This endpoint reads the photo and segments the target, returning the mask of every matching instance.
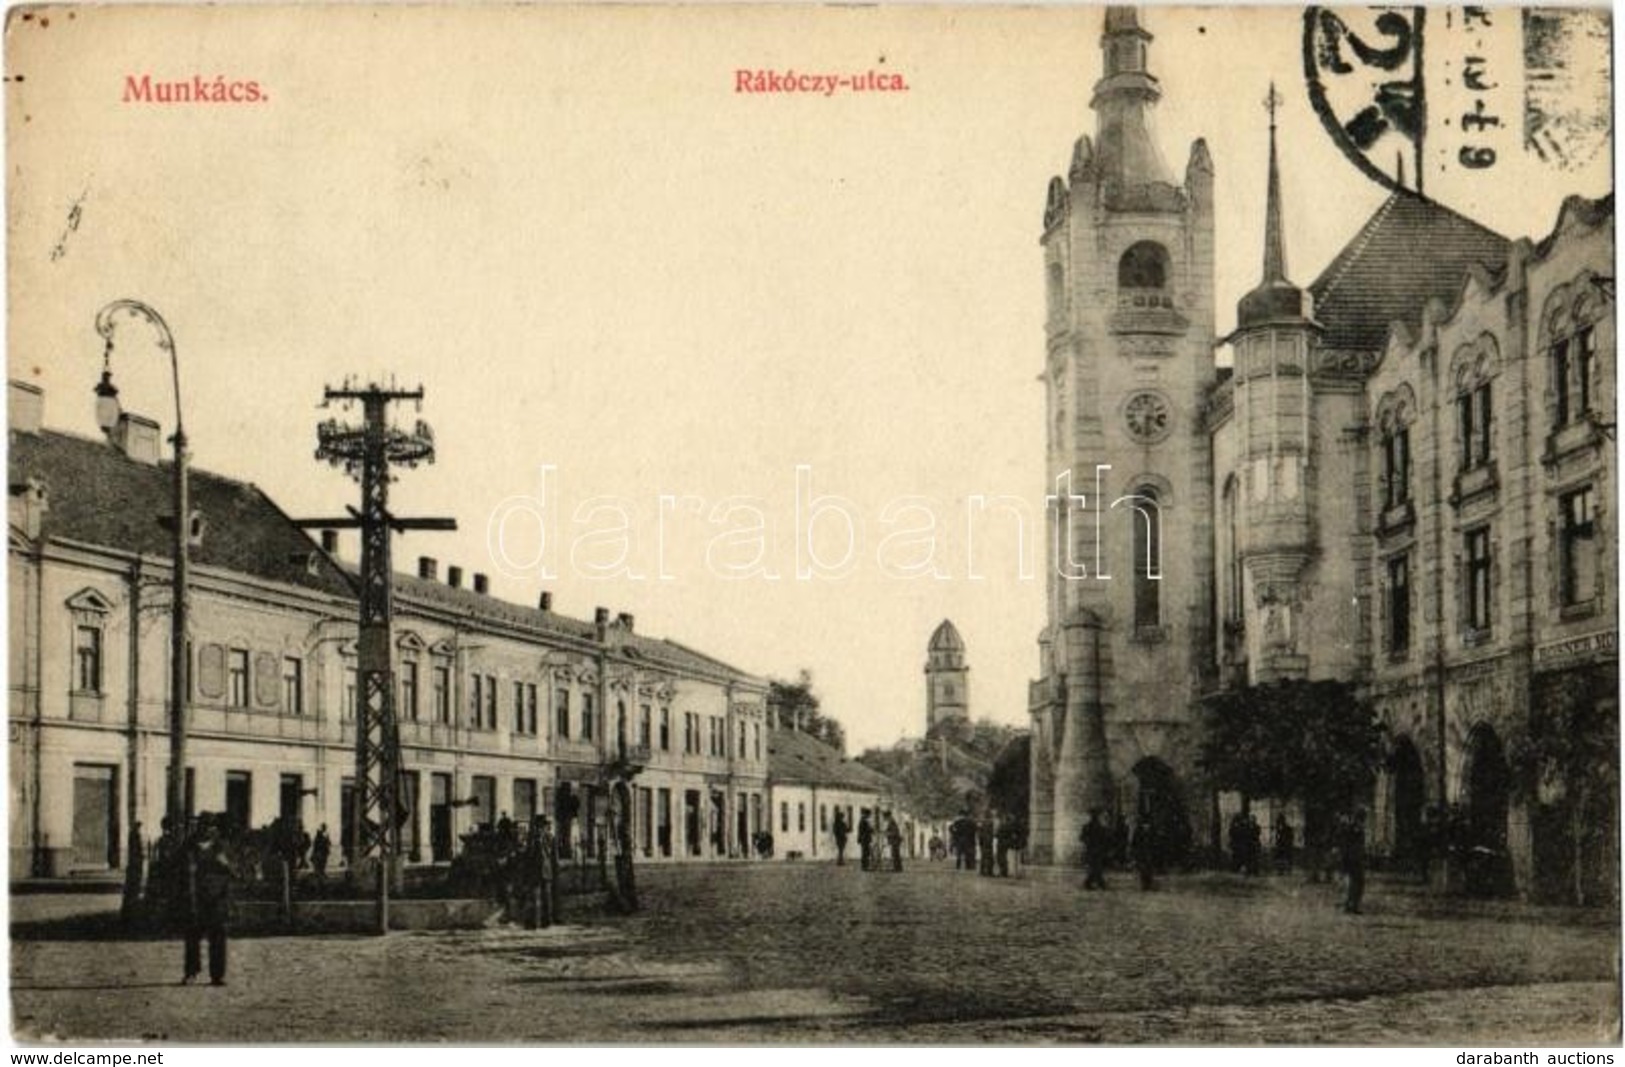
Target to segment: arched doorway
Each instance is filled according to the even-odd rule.
[[[1464,887],[1469,894],[1487,896],[1504,894],[1512,889],[1510,858],[1507,853],[1507,824],[1510,776],[1503,745],[1493,728],[1486,724],[1479,724],[1470,732],[1466,747],[1463,808],[1464,822],[1462,839],[1459,843],[1464,873]]]
[[[1167,764],[1155,757],[1147,757],[1136,764],[1132,771],[1136,784],[1136,801],[1132,819],[1137,827],[1142,819],[1148,819],[1153,832],[1155,863],[1160,870],[1183,865],[1187,858],[1190,842],[1190,827],[1182,790],[1174,772]]]
[[[1425,781],[1422,762],[1416,747],[1409,737],[1401,736],[1396,741],[1390,755],[1388,771],[1389,795],[1387,799],[1391,821],[1392,843],[1392,858],[1396,868],[1418,872],[1425,846],[1423,838],[1423,814],[1425,803]]]

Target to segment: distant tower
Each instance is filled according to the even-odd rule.
[[[1104,17],[1102,77],[1094,85],[1095,136],[1078,138],[1067,173],[1049,182],[1041,236],[1047,292],[1046,346],[1047,446],[1044,492],[1055,496],[1049,514],[1048,623],[1040,638],[1040,674],[1028,701],[1033,723],[1030,834],[1032,853],[1040,862],[1076,862],[1080,831],[1092,810],[1109,819],[1151,814],[1176,838],[1204,811],[1197,760],[1198,700],[1209,683],[1212,631],[1211,443],[1203,422],[1205,398],[1214,379],[1214,168],[1206,144],[1195,141],[1181,176],[1171,169],[1155,137],[1153,119],[1162,91],[1150,65],[1151,36],[1132,7],[1110,7]]]
[[[945,619],[934,632],[928,644],[928,659],[924,669],[927,680],[927,734],[937,734],[940,725],[948,722],[969,723],[967,681],[968,667],[965,663],[965,643],[951,621]]]

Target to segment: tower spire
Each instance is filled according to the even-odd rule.
[[[1137,8],[1115,6],[1106,8],[1101,46],[1104,58],[1103,76],[1095,85],[1091,105],[1097,115],[1097,156],[1107,181],[1119,188],[1157,183],[1173,184],[1152,132],[1152,112],[1161,95],[1160,85],[1149,70],[1148,51],[1153,36],[1142,27]]]
[[[1286,281],[1286,271],[1276,136],[1277,132],[1276,113],[1283,100],[1272,81],[1264,103],[1269,115],[1269,150],[1264,258],[1263,263],[1263,284]]]

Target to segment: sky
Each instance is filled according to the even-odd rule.
[[[1044,607],[1041,580],[1020,573],[1008,524],[978,525],[974,561],[965,544],[973,497],[1015,495],[1043,508],[1043,330],[1040,228],[1046,187],[1094,119],[1087,102],[1100,69],[1101,8],[267,8],[82,8],[9,23],[8,38],[8,373],[45,388],[47,425],[93,435],[92,394],[104,350],[92,322],[104,303],[128,296],[160,310],[175,334],[194,463],[259,484],[292,516],[332,515],[357,501],[355,485],[313,457],[323,389],[348,377],[425,388],[420,417],[434,427],[437,462],[401,474],[391,493],[397,515],[457,517],[457,533],[409,533],[394,544],[399,570],[423,555],[490,575],[494,594],[528,604],[547,588],[557,610],[589,619],[597,605],[636,615],[638,631],[673,638],[760,676],[791,677],[804,668],[856,749],[924,732],[924,646],[939,621],[951,617],[967,642],[973,716],[1022,725]],[[1306,286],[1386,196],[1338,152],[1305,99],[1299,9],[1149,9],[1150,65],[1165,89],[1155,128],[1176,176],[1196,136],[1207,138],[1217,170],[1218,334],[1233,326],[1235,301],[1259,279],[1267,134],[1264,95],[1277,84],[1289,274]],[[1440,164],[1427,192],[1510,236],[1545,235],[1565,194],[1608,191],[1607,155],[1570,170],[1519,154],[1515,140],[1488,172]],[[173,424],[167,362],[137,324],[118,331],[112,367],[126,407]],[[818,497],[840,497],[858,548],[846,574],[800,577],[797,547]],[[901,75],[905,92],[738,93],[738,71]],[[253,103],[161,104],[122,99],[143,74],[155,81],[257,82],[265,99]],[[840,560],[848,527],[828,502],[810,529],[822,563]],[[937,575],[901,576],[926,546],[893,533],[935,522]],[[718,563],[750,563],[752,515],[766,522],[766,547],[753,576],[724,577]],[[605,531],[629,514],[626,566],[605,578],[617,554]],[[1452,36],[1435,22],[1429,45],[1448,58]],[[1490,48],[1516,61],[1516,37]]]

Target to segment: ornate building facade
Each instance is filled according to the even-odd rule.
[[[1051,181],[1043,241],[1049,281],[1049,477],[1069,470],[1074,488],[1095,489],[1088,464],[1111,464],[1107,483],[1082,514],[1107,519],[1125,489],[1154,488],[1163,519],[1164,565],[1157,615],[1145,612],[1137,538],[1134,581],[1098,582],[1063,570],[1086,553],[1053,559],[1048,625],[1040,637],[1042,676],[1033,686],[1033,843],[1040,859],[1073,856],[1080,812],[1183,818],[1194,842],[1213,841],[1215,801],[1194,758],[1202,693],[1289,680],[1348,680],[1373,703],[1386,735],[1369,828],[1378,855],[1400,863],[1416,857],[1433,818],[1468,852],[1493,858],[1471,873],[1479,887],[1558,899],[1617,899],[1617,701],[1613,201],[1568,200],[1549,236],[1515,242],[1406,189],[1397,189],[1307,289],[1291,281],[1272,107],[1261,281],[1238,304],[1228,366],[1179,345],[1181,327],[1212,338],[1212,271],[1210,159],[1198,141],[1182,190],[1165,184],[1142,118],[1158,95],[1143,62],[1149,38],[1132,12],[1111,8],[1105,22],[1106,75],[1095,89],[1099,145],[1080,140],[1069,179]],[[1174,281],[1154,298],[1139,291],[1133,241],[1159,241]],[[1175,355],[1147,364],[1150,349]]]

